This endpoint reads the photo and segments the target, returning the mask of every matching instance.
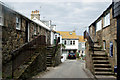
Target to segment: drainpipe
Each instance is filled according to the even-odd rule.
[[[120,53],[119,55],[120,51],[120,18],[118,18],[117,21],[117,60],[118,58],[117,63],[117,80],[120,80],[120,68],[119,70],[120,66]]]

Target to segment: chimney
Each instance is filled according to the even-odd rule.
[[[40,14],[38,10],[34,10],[36,11],[32,11],[31,15],[31,19],[35,18],[34,17],[38,19],[39,21],[40,19]]]

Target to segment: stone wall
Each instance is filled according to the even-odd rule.
[[[27,35],[27,26],[29,23],[29,41],[32,41],[33,40],[40,35],[42,35],[42,34],[46,36],[47,33],[47,44],[49,44],[51,39],[50,38],[50,31],[49,31],[36,23],[30,20],[24,16],[18,13],[17,12],[10,9],[4,6],[2,7],[4,8],[2,8],[4,16],[3,17],[4,21],[3,19],[4,23],[3,26],[0,26],[0,30],[2,29],[2,31],[0,31],[1,34],[0,35],[1,37],[2,35],[2,39],[0,37],[0,40],[2,40],[2,58],[3,70],[5,73],[2,75],[5,77],[10,77],[12,76],[6,76],[6,73],[8,73],[8,75],[11,75],[12,73],[11,68],[12,70],[12,66],[8,66],[13,64],[12,63],[10,60],[12,57],[11,52],[16,51],[14,50],[18,50],[23,46],[28,43],[27,40],[28,36]],[[16,29],[16,17],[19,17],[20,19],[20,30]],[[34,28],[36,28],[36,31],[37,35],[34,35]],[[43,60],[42,57],[41,60]],[[4,68],[7,67],[6,69]],[[1,53],[1,49],[0,51]],[[7,63],[8,62],[10,63]]]
[[[46,47],[45,46],[41,46],[39,47],[39,51],[38,55],[29,66],[19,78],[19,79],[32,78],[32,76],[36,75],[41,72],[46,70],[47,66],[46,65]]]
[[[93,53],[90,49],[88,41],[84,44],[86,45],[85,54],[86,55],[85,58],[86,63],[85,61],[86,67],[88,69],[94,74],[94,71],[92,59],[92,55]]]
[[[0,78],[2,78],[2,27],[0,25]]]
[[[103,50],[103,41],[106,41],[106,50],[105,51],[109,58],[110,62],[112,66],[113,72],[114,70],[114,66],[117,65],[117,58],[116,60],[117,56],[116,45],[117,47],[116,43],[117,37],[117,21],[114,17],[113,19],[112,8],[111,6],[110,8],[105,11],[102,15],[101,17],[98,17],[102,19],[102,29],[101,30],[96,32],[95,29],[95,28],[94,24],[96,24],[96,22],[90,26],[89,29],[90,35],[92,39],[93,37],[93,41],[96,42],[96,41],[100,43],[99,44]],[[103,19],[103,18],[108,11],[110,12],[110,25],[109,25],[105,27],[103,27],[104,22]],[[110,52],[110,44],[111,40],[113,43],[113,57],[110,57],[110,54],[109,56]]]
[[[54,65],[52,66],[58,66],[61,62],[61,57],[62,53],[61,44],[59,44],[57,50],[55,54]]]

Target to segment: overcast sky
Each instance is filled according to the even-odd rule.
[[[102,0],[98,2],[98,0],[64,0],[66,1],[62,0],[44,0],[18,0],[20,1],[14,0],[0,0],[0,1],[4,2],[10,6],[10,7],[14,7],[15,10],[28,17],[29,19],[32,10],[39,10],[40,12],[40,18],[43,20],[52,20],[52,24],[55,24],[57,29],[57,31],[71,31],[76,30],[77,35],[82,35],[87,26],[88,26],[99,17],[106,8],[111,4],[111,0]]]

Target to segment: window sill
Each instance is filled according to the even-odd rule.
[[[102,28],[103,29],[104,29],[110,26],[111,25],[108,25]]]

